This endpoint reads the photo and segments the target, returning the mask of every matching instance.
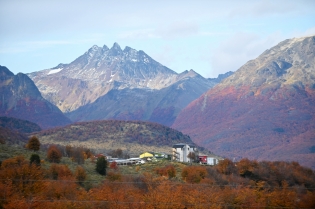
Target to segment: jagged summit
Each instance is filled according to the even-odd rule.
[[[121,50],[121,49],[120,45],[116,42],[115,42],[112,47],[111,49],[118,50],[122,51]]]
[[[103,53],[104,52],[109,50],[109,49],[105,44],[102,48]]]
[[[126,46],[124,50],[123,49],[124,53],[132,51],[136,51],[136,50],[128,46]]]
[[[153,59],[142,50],[137,50],[127,46],[122,50],[118,43],[114,43],[110,50],[105,44],[103,47],[93,46],[82,55],[69,64],[60,64],[53,68],[28,74],[34,81],[44,97],[56,105],[64,112],[70,112],[83,105],[94,102],[99,97],[106,94],[112,89],[136,89],[134,88],[143,89],[159,90],[174,84],[180,80],[190,77],[195,77],[196,72],[190,72],[186,74],[179,74],[164,66]],[[210,88],[213,84],[200,76],[200,84],[206,88]]]
[[[123,52],[119,44],[115,42],[113,46],[112,47],[111,49],[110,47],[109,54],[109,55],[113,56],[117,56],[122,55]]]
[[[69,64],[60,65],[56,68],[43,70],[38,72],[31,73],[30,76],[34,81],[40,90],[43,96],[61,109],[73,121],[101,120],[106,119],[137,120],[143,120],[157,122],[166,125],[171,125],[180,111],[188,104],[217,83],[204,78],[193,70],[183,72],[179,74],[164,66],[152,58],[142,50],[137,50],[127,46],[122,50],[118,44],[114,43],[110,50],[105,44],[102,48],[97,46],[92,46],[89,50]]]

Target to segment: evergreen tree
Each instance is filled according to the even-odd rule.
[[[34,163],[34,164],[39,166],[40,164],[40,158],[38,154],[32,154],[30,158],[30,164]]]
[[[96,170],[99,174],[104,175],[106,175],[107,162],[105,158],[105,157],[102,156],[98,158],[96,164]]]

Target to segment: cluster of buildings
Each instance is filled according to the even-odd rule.
[[[195,147],[197,146],[181,143],[173,145],[172,150],[172,160],[182,162],[199,162],[200,164],[209,165],[214,165],[218,164],[219,160],[223,160],[223,158],[213,155],[200,155],[198,149]]]
[[[161,152],[160,153],[154,152],[145,152],[140,155],[139,158],[120,159],[116,158],[112,158],[109,156],[107,156],[107,160],[110,162],[114,162],[114,161],[119,165],[134,165],[143,164],[146,162],[151,161],[155,161],[161,159],[166,159],[174,161],[190,163],[195,162],[206,165],[214,165],[218,164],[219,160],[222,160],[223,158],[213,155],[199,155],[199,152],[196,146],[183,143],[181,143],[173,145],[171,154],[169,154]]]

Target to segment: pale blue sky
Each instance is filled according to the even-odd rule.
[[[128,46],[137,50],[143,50],[155,60],[179,73],[185,70],[193,69],[204,77],[215,77],[220,73],[236,70],[247,61],[256,57],[267,49],[288,38],[315,35],[315,1],[311,0],[307,1],[280,0],[266,1],[224,1],[198,0],[194,1],[178,0],[160,0],[152,1],[136,0],[132,1],[124,0],[108,1],[104,0],[76,1],[69,0],[65,1],[57,0],[52,1],[38,0],[0,0],[0,65],[6,66],[14,73],[22,72],[27,73],[54,67],[61,63],[69,63],[82,54],[94,45],[111,47],[115,41],[120,45],[122,49]]]

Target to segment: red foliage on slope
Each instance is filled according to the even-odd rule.
[[[5,110],[0,110],[0,115],[6,116],[13,117],[30,121],[38,124],[41,128],[45,129],[68,124],[72,122],[67,118],[59,111],[54,111],[53,105],[42,99],[42,100],[31,98],[24,98],[17,101],[15,107]],[[0,100],[0,105],[4,105],[1,102]]]
[[[194,142],[209,149],[217,154],[233,158],[241,158],[245,157],[253,159],[266,160],[274,160],[297,161],[304,165],[315,168],[315,97],[314,90],[307,88],[303,89],[288,85],[282,88],[260,88],[254,92],[249,89],[249,87],[243,86],[238,88],[230,87],[224,89],[214,88],[192,103],[180,113],[173,127],[191,136]]]

